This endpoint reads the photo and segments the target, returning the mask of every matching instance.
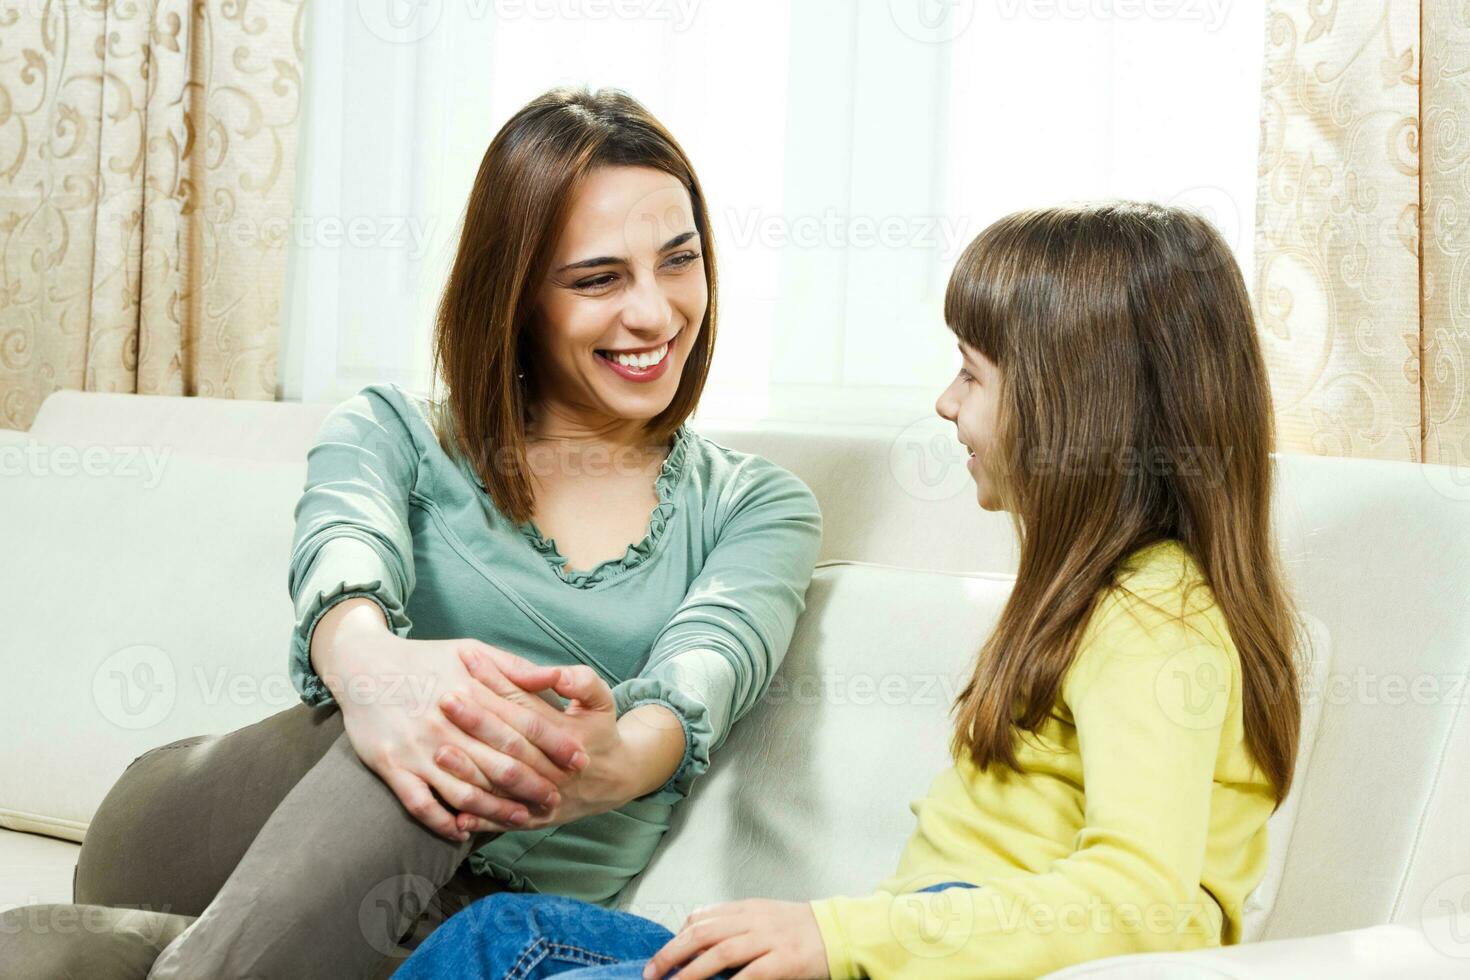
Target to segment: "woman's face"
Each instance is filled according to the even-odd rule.
[[[538,297],[539,322],[533,344],[537,389],[561,408],[594,420],[649,420],[667,408],[676,393],[688,355],[698,336],[709,300],[700,242],[688,191],[675,176],[647,167],[610,166],[593,169],[577,188]]]
[[[977,487],[977,500],[983,509],[994,511],[1003,509],[998,492],[994,466],[998,458],[995,448],[1000,376],[997,366],[977,350],[960,341],[961,366],[955,378],[941,394],[936,403],[937,414],[955,425],[958,439],[970,452],[966,466]]]

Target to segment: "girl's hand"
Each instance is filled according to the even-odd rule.
[[[475,639],[422,641],[401,638],[385,630],[358,632],[341,638],[340,661],[347,676],[322,676],[342,710],[346,733],[360,759],[389,786],[407,811],[437,834],[460,843],[469,837],[456,823],[456,810],[484,817],[483,831],[507,831],[528,825],[534,812],[558,800],[558,788],[588,761],[580,738],[558,722],[559,712],[530,692],[561,684],[561,668],[541,667]],[[445,719],[434,703],[436,696],[475,705],[487,720],[474,738]],[[475,778],[467,779],[447,771],[434,761],[434,754],[447,744],[475,762]],[[461,659],[461,650],[475,654],[485,665],[478,677],[471,676]]]
[[[634,797],[628,787],[632,762],[618,726],[615,702],[611,689],[593,670],[584,666],[560,667],[560,676],[551,689],[571,701],[561,712],[533,696],[530,707],[559,721],[561,729],[583,746],[590,760],[586,767],[558,783],[558,800],[531,815],[518,829],[533,829],[564,824],[592,814],[614,809]],[[461,701],[443,705],[445,717],[477,741],[493,735],[497,721],[479,706]],[[445,771],[488,792],[500,791],[479,779],[474,760],[452,745],[446,745],[434,758]],[[468,650],[461,657],[469,674],[491,687],[496,683],[492,665]],[[457,819],[459,828],[472,833],[497,829],[480,815],[462,812]]]
[[[687,918],[676,936],[649,961],[642,976],[647,980],[662,978],[677,967],[677,980],[705,980],[728,968],[743,967],[735,975],[736,980],[828,980],[826,948],[809,904],[757,899],[718,905],[696,911]]]

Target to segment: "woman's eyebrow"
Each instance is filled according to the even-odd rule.
[[[611,265],[626,264],[626,259],[607,256],[601,256],[570,263],[559,268],[557,272]],[[692,230],[677,235],[669,240],[660,247],[660,252],[669,250],[685,243],[697,236],[697,232]]]

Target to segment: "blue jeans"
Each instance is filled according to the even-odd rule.
[[[534,980],[554,976],[587,980],[640,980],[645,963],[673,937],[673,933],[649,919],[576,900],[553,895],[503,892],[483,897],[450,918],[428,936],[394,975],[394,980],[454,980],[467,977],[488,980]],[[964,882],[945,882],[921,890],[927,892],[953,887],[978,887]],[[720,978],[733,977],[733,969],[718,974]]]

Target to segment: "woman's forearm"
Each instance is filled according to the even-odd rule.
[[[313,669],[336,698],[341,701],[340,692],[351,666],[342,662],[342,656],[345,645],[341,642],[344,638],[362,633],[388,633],[388,625],[381,608],[373,599],[359,596],[336,603],[318,620],[310,639],[309,658]]]
[[[684,756],[686,740],[683,724],[673,711],[661,704],[650,703],[637,706],[623,715],[618,721],[619,732],[624,744],[626,755],[620,767],[623,779],[622,798],[627,802],[659,789],[673,776]]]

